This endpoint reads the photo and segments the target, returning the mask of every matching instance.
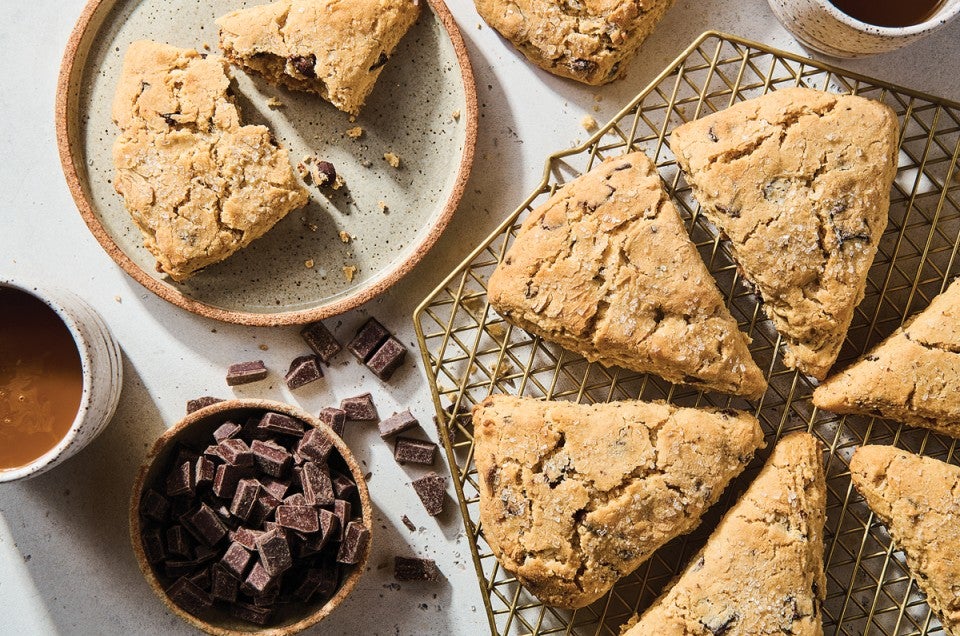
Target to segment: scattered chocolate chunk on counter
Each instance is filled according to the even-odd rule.
[[[379,420],[378,413],[373,401],[370,392],[357,396],[346,398],[341,401],[340,409],[346,413],[346,419],[350,421],[375,421]]]
[[[392,334],[378,321],[374,318],[370,318],[360,329],[347,346],[348,350],[361,362],[366,363],[374,354],[377,350]]]
[[[303,328],[301,335],[304,340],[316,354],[325,364],[329,364],[330,360],[341,351],[342,347],[329,330],[320,322],[315,322]]]
[[[405,360],[407,349],[399,340],[391,336],[373,355],[367,362],[367,365],[374,374],[383,381],[388,381]]]
[[[211,396],[202,396],[197,398],[189,400],[186,405],[186,413],[190,414],[208,406],[224,401],[223,399]]]
[[[297,389],[323,378],[323,373],[319,364],[320,358],[316,355],[306,355],[295,358],[292,362],[289,369],[285,377],[285,381],[288,387],[292,390]]]
[[[256,361],[252,361],[237,363],[229,366],[226,378],[226,381],[229,386],[237,386],[260,381],[266,378],[268,374],[268,370],[261,359]]]
[[[385,439],[393,435],[410,429],[419,426],[419,421],[414,417],[409,409],[399,413],[395,413],[378,424],[381,438]]]
[[[347,346],[348,350],[361,362],[367,365],[376,376],[385,381],[389,380],[397,369],[401,366],[405,359],[407,351],[406,347],[397,339],[378,321],[374,318],[370,318],[359,330]]]
[[[403,463],[407,462],[426,465],[430,465],[434,464],[437,445],[429,441],[400,436],[396,440],[394,450],[394,457],[397,462]]]
[[[438,515],[443,511],[445,498],[445,478],[433,471],[422,477],[413,481],[412,485],[429,515],[434,516]]]
[[[418,558],[411,558],[396,556],[395,558],[394,575],[397,581],[438,581],[441,576],[434,560]]]

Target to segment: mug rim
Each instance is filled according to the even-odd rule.
[[[829,0],[816,0],[817,4],[829,13],[833,18],[846,25],[859,31],[877,35],[883,35],[893,37],[907,37],[926,33],[946,24],[960,15],[960,1],[955,1],[953,6],[948,5],[952,0],[946,0],[939,12],[930,18],[917,24],[903,27],[891,27],[872,24],[853,17],[841,10]]]
[[[0,277],[0,288],[10,288],[27,294],[41,301],[53,311],[68,329],[75,344],[81,365],[82,385],[80,403],[69,429],[59,442],[43,454],[26,464],[8,469],[0,469],[0,483],[12,482],[29,477],[51,466],[74,441],[89,409],[91,396],[92,371],[89,345],[81,329],[78,321],[73,318],[57,300],[49,295],[47,289],[33,283]]]

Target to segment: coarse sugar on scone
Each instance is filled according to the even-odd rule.
[[[265,126],[242,125],[237,107],[229,96],[230,77],[224,59],[147,40],[132,43],[125,54],[123,69],[113,103],[112,117],[121,131],[112,149],[116,173],[114,186],[143,235],[145,247],[157,258],[158,270],[181,282],[202,268],[223,260],[265,233],[292,210],[304,206],[309,198],[294,176],[286,149],[278,146]]]

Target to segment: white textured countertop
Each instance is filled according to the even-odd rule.
[[[424,261],[386,295],[328,323],[345,341],[368,314],[376,316],[412,349],[409,361],[387,386],[343,354],[323,382],[291,394],[275,371],[269,381],[231,390],[224,383],[224,368],[234,361],[263,358],[271,369],[280,370],[304,350],[296,328],[257,329],[221,324],[189,314],[153,296],[124,274],[98,245],[79,216],[62,177],[54,134],[54,94],[61,54],[84,0],[5,0],[0,3],[3,90],[0,94],[0,276],[17,276],[73,289],[98,309],[124,348],[126,384],[118,411],[108,430],[88,448],[56,470],[25,483],[0,485],[0,634],[75,634],[188,633],[192,630],[162,607],[141,576],[128,543],[126,509],[134,474],[151,441],[183,415],[185,400],[200,395],[267,397],[300,405],[312,412],[362,391],[372,390],[382,415],[409,404],[433,438],[429,392],[416,349],[411,317],[416,304],[538,183],[546,155],[587,137],[579,122],[589,112],[601,123],[615,113],[703,30],[721,30],[796,52],[800,47],[776,21],[765,0],[679,0],[630,67],[627,79],[601,89],[580,86],[537,70],[480,21],[470,0],[449,0],[466,39],[477,77],[481,116],[475,168],[463,201],[447,232]],[[424,471],[398,466],[373,427],[353,426],[345,439],[372,474],[369,485],[376,509],[375,550],[356,592],[312,634],[483,634],[489,631],[462,524],[453,504],[438,520],[427,516],[408,483]],[[960,26],[960,21],[902,52],[867,60],[839,63],[852,70],[960,101]],[[392,585],[392,557],[396,554],[435,558],[445,577],[441,583]],[[400,522],[406,513],[420,529],[411,533]],[[604,95],[597,112],[592,111],[597,93]]]

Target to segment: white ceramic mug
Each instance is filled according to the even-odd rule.
[[[882,27],[860,21],[846,14],[828,0],[767,0],[781,23],[806,47],[834,57],[844,58],[863,57],[893,51],[913,42],[935,31],[960,15],[960,0],[946,0],[932,17],[924,22],[906,27]],[[908,3],[915,0],[902,0]]]
[[[122,384],[122,360],[119,346],[101,318],[87,303],[69,291],[36,286],[22,282],[0,279],[0,287],[12,288],[34,296],[51,308],[67,327],[77,347],[81,362],[83,382],[79,409],[69,430],[61,441],[46,453],[25,466],[0,471],[0,482],[8,482],[33,477],[50,469],[72,456],[88,444],[104,430],[114,414],[120,395]]]

